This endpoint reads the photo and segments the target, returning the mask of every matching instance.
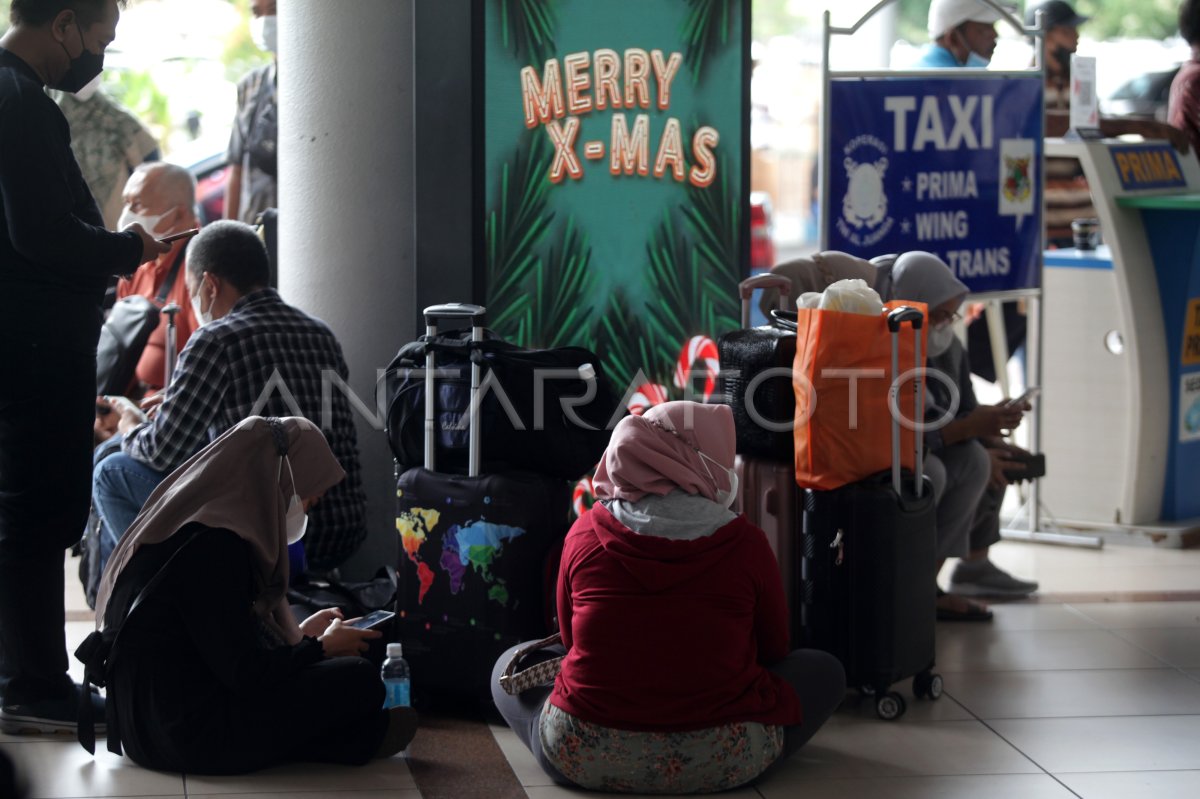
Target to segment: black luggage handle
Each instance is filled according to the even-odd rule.
[[[903,323],[910,322],[913,328],[917,330],[923,328],[924,314],[917,309],[907,306],[901,306],[889,312],[887,319],[889,331],[893,333],[897,332]]]
[[[770,312],[774,324],[783,329],[798,332],[798,315],[796,311],[787,311],[775,309]]]
[[[893,381],[889,396],[889,412],[893,414],[892,428],[893,486],[897,496],[902,496],[900,473],[901,454],[900,450],[899,387],[894,381],[899,378],[899,331],[905,322],[910,323],[914,331],[914,410],[915,420],[923,418],[924,400],[924,385],[921,370],[924,365],[922,353],[922,330],[924,323],[924,314],[919,310],[910,306],[899,306],[888,313],[887,322],[892,340],[891,360]],[[923,430],[914,428],[915,460],[914,464],[915,480],[915,494],[919,499],[923,494]]]

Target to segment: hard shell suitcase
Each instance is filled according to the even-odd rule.
[[[774,275],[759,275],[740,282],[739,289],[742,301],[742,329],[723,334],[718,341],[721,392],[732,409],[735,424],[737,453],[757,458],[792,461],[794,452],[793,429],[795,399],[791,377],[796,345],[796,332],[771,325],[749,329],[749,301],[755,288],[777,289],[781,308],[786,308],[791,284],[787,278]]]
[[[801,491],[796,483],[794,468],[791,462],[757,458],[738,455],[734,461],[739,483],[739,506],[735,506],[751,523],[762,529],[778,562],[789,613],[789,638],[794,646],[799,639],[797,604],[799,593],[799,550]]]
[[[570,485],[565,481],[525,473],[479,474],[481,447],[476,401],[471,402],[469,474],[444,474],[435,470],[434,353],[430,350],[426,362],[425,466],[407,469],[397,476],[397,527],[401,540],[397,598],[398,636],[412,670],[414,694],[420,699],[483,699],[491,696],[488,684],[494,662],[505,649],[524,640],[546,637],[548,600],[553,596],[555,575],[549,575],[546,565],[569,526]],[[452,304],[425,308],[428,336],[436,335],[438,322],[445,319],[470,320],[473,340],[482,341],[485,310],[479,306]],[[472,390],[478,392],[481,368],[478,362],[472,364]]]
[[[916,435],[916,471],[911,480],[901,480],[899,422],[894,415],[892,429],[893,469],[831,491],[804,489],[801,547],[800,645],[829,651],[838,657],[847,671],[847,683],[875,696],[877,716],[889,721],[905,713],[904,697],[891,689],[891,684],[912,676],[914,695],[937,700],[942,691],[942,678],[933,672],[936,613],[936,523],[933,490],[922,475],[922,436]],[[916,366],[923,366],[920,341],[923,315],[913,308],[900,308],[889,314],[888,323],[893,338],[892,375],[899,373],[895,342],[902,323],[909,322],[917,329]],[[908,414],[923,406],[923,382],[915,380],[913,404]],[[892,406],[900,407],[899,388],[894,383],[891,389]]]

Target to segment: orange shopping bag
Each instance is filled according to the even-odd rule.
[[[797,310],[797,342],[793,373],[796,407],[794,434],[797,484],[802,487],[829,490],[851,483],[892,467],[891,424],[888,396],[892,381],[892,335],[888,329],[886,312],[877,316],[802,308]],[[914,423],[923,417],[917,410],[913,380],[924,378],[909,374],[899,386],[898,405],[901,412],[901,468],[914,469]],[[899,369],[902,377],[914,368],[915,331],[905,324],[899,332]],[[925,304],[908,301],[886,302],[886,310],[908,305],[927,315]]]

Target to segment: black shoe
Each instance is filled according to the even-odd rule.
[[[39,700],[23,704],[5,705],[0,709],[0,732],[10,735],[33,735],[58,734],[75,736],[77,731],[77,719],[79,711],[78,685],[66,698]],[[90,697],[92,704],[96,736],[106,735],[105,714],[105,698],[93,692]]]

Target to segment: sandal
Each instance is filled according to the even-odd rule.
[[[936,609],[936,617],[938,621],[951,621],[976,622],[991,621],[993,617],[993,612],[978,602],[961,596],[947,594],[939,588],[937,592],[939,603]],[[945,607],[939,601],[947,597],[951,597],[962,602],[960,607]]]

